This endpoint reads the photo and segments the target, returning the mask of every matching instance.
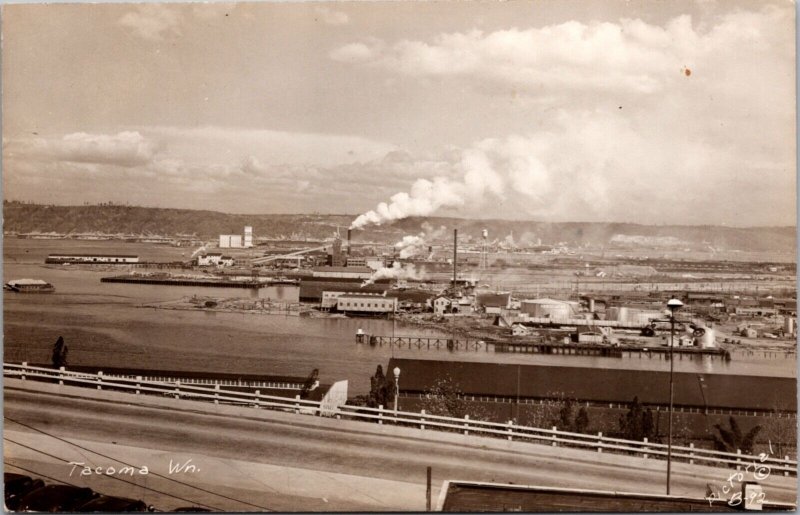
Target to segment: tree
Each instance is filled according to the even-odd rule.
[[[585,406],[582,406],[578,412],[577,416],[575,420],[574,428],[575,432],[582,433],[587,432],[589,424],[589,419],[588,412]]]
[[[301,390],[300,396],[303,399],[307,398],[309,393],[315,386],[318,382],[319,378],[319,369],[314,369],[305,382]]]
[[[619,422],[620,431],[624,438],[635,440],[642,440],[645,438],[652,439],[655,432],[654,422],[652,412],[649,408],[645,410],[639,402],[638,396],[635,396],[629,410],[625,415],[620,415]]]
[[[733,415],[729,419],[729,429],[724,428],[719,424],[715,424],[714,427],[719,434],[711,434],[716,451],[729,452],[734,453],[740,450],[746,454],[752,454],[753,445],[757,436],[761,430],[763,426],[757,425],[750,430],[747,434],[743,435]]]
[[[395,392],[395,383],[385,376],[381,365],[378,364],[375,375],[370,380],[371,386],[369,395],[367,401],[368,407],[377,407],[381,405],[387,407],[393,401]]]
[[[59,336],[53,348],[52,357],[52,363],[54,368],[66,367],[67,361],[68,349],[66,345],[62,336]]]
[[[446,377],[437,380],[425,393],[422,404],[423,408],[428,414],[458,418],[462,418],[474,410],[470,410],[461,390],[452,378]]]

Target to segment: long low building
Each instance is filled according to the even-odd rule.
[[[427,393],[442,378],[450,378],[465,395],[527,399],[547,399],[562,395],[583,402],[628,404],[637,396],[642,404],[654,406],[669,406],[669,372],[642,370],[615,369],[445,361],[391,358],[387,370],[399,367],[402,373],[401,394],[411,395]],[[746,411],[796,413],[797,409],[796,378],[674,372],[674,403],[676,407],[717,409]]]
[[[300,277],[299,301],[304,302],[321,302],[323,297],[323,292],[367,293],[375,293],[382,294],[391,288],[390,279],[378,280],[371,284],[364,286],[364,280],[350,278],[328,277]]]
[[[122,264],[139,263],[139,257],[135,255],[92,254],[49,254],[44,263],[54,264],[73,263],[95,263]]]

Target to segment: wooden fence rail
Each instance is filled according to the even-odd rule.
[[[467,416],[463,419],[430,414],[423,411],[419,413],[361,406],[339,405],[331,409],[324,407],[322,402],[301,399],[298,394],[294,398],[265,395],[258,392],[223,390],[217,385],[209,387],[172,382],[147,380],[141,377],[132,378],[106,376],[100,370],[97,374],[31,366],[26,363],[18,364],[4,363],[4,377],[26,380],[37,380],[100,389],[121,390],[136,395],[150,393],[182,399],[188,399],[281,410],[297,414],[316,415],[414,427],[424,431],[432,429],[539,443],[547,445],[579,447],[600,452],[612,452],[628,454],[645,458],[665,459],[668,445],[645,440],[639,441],[607,437],[600,434],[587,434],[518,425],[511,422],[501,423],[472,419]],[[796,475],[797,461],[786,456],[777,457],[764,454],[754,455],[716,451],[689,446],[672,445],[672,460],[734,467],[738,470],[751,467],[754,474],[781,472],[785,475]]]

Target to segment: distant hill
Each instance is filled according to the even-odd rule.
[[[792,252],[796,247],[796,227],[765,227],[743,228],[712,226],[653,226],[624,223],[548,222],[462,219],[439,217],[415,218],[398,221],[391,225],[369,227],[354,236],[355,240],[396,242],[404,235],[445,227],[448,232],[457,226],[462,241],[479,239],[484,228],[488,231],[490,241],[495,239],[533,244],[553,245],[563,242],[568,245],[620,246],[714,248],[722,250],[733,250],[771,252]],[[205,239],[214,239],[220,234],[241,234],[245,225],[253,226],[256,237],[320,239],[333,235],[339,226],[342,237],[355,215],[246,215],[194,210],[151,208],[115,205],[60,206],[10,202],[3,202],[4,232],[26,233],[39,232],[177,236],[192,235]],[[446,240],[452,236],[443,232],[439,239]]]

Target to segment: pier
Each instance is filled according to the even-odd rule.
[[[476,351],[559,355],[592,356],[619,358],[636,355],[650,357],[654,355],[668,357],[669,347],[649,347],[629,345],[613,345],[543,342],[494,342],[490,341],[448,338],[368,335],[359,330],[356,334],[356,343],[399,348],[427,350]],[[690,358],[694,356],[705,356],[718,357],[727,361],[731,360],[730,351],[720,348],[673,347],[673,354],[682,360],[684,355]]]
[[[185,278],[151,277],[120,276],[101,278],[101,282],[157,285],[180,286],[189,286],[212,287],[252,289],[259,289],[268,286],[268,284],[260,281],[232,281],[209,279],[191,279]]]

